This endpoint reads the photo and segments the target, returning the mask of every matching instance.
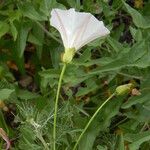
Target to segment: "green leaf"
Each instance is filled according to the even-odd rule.
[[[144,105],[136,105],[135,108],[136,111],[134,111],[131,109],[130,109],[125,113],[123,114],[125,115],[129,118],[131,118],[140,122],[149,122],[150,121],[150,117],[149,112],[150,114],[150,109],[149,108],[150,104],[146,103],[142,104]]]
[[[125,150],[124,139],[124,137],[122,133],[120,134],[119,134],[117,138],[116,149],[119,150]]]
[[[40,21],[44,21],[47,20],[47,17],[43,15],[43,14],[38,12],[31,3],[25,3],[21,8],[20,6],[23,15],[31,19],[32,20]]]
[[[104,147],[100,145],[98,145],[97,148],[97,150],[107,150],[107,147]]]
[[[85,81],[86,83],[85,82],[86,86],[85,88],[80,87],[82,88],[79,88],[78,92],[77,92],[76,96],[83,96],[89,93],[90,92],[91,92],[96,90],[100,87],[95,83],[94,78],[89,79],[89,77],[87,81]]]
[[[16,42],[16,53],[19,58],[22,58],[24,53],[24,50],[26,46],[26,44],[28,33],[31,27],[27,24],[24,22],[23,22],[19,24],[18,35]]]
[[[92,61],[91,58],[91,48],[87,48],[82,54],[80,57],[81,58],[75,59],[74,58],[73,63],[75,63],[79,65],[85,63],[89,61],[91,62]]]
[[[39,46],[42,46],[42,41],[40,41],[37,37],[30,33],[28,37],[28,40],[29,42]]]
[[[143,40],[142,31],[140,29],[136,29],[130,26],[130,31],[132,35],[132,36],[134,39],[135,40],[138,42]]]
[[[14,41],[16,41],[18,33],[18,32],[13,22],[10,22],[10,29],[13,36]]]
[[[150,93],[145,93],[147,94],[143,94],[139,96],[136,96],[129,98],[127,102],[122,105],[122,108],[125,109],[126,109],[132,106],[132,105],[141,104],[149,100],[150,94]]]
[[[58,68],[59,67],[59,63],[61,58],[62,48],[63,50],[62,46],[58,45],[56,42],[52,41],[49,45],[48,49],[49,48],[50,55],[51,57],[51,61],[54,68]]]
[[[38,26],[36,22],[34,25],[33,32],[32,33],[35,38],[36,36],[36,39],[40,42],[36,44],[36,49],[38,58],[41,59],[43,50],[44,40],[44,32],[39,26],[39,24]],[[43,27],[45,25],[43,22]]]
[[[47,69],[49,70],[45,70],[39,73],[41,77],[46,78],[59,78],[60,72],[59,70],[53,69]]]
[[[3,100],[8,99],[10,96],[15,90],[13,89],[1,89],[0,92],[0,99]]]
[[[126,67],[131,67],[135,66],[138,67],[145,68],[150,65],[150,59],[148,59],[150,56],[150,50],[148,48],[150,47],[148,47],[146,42],[144,41],[141,42],[139,42],[133,45],[130,49],[130,51],[129,51],[124,48],[125,53],[121,53],[120,51],[120,56],[119,54],[117,59],[115,56],[114,60],[107,64],[96,68],[97,69],[94,69],[90,72],[87,74],[90,75],[98,74],[111,71],[120,71],[118,70]]]
[[[116,13],[114,10],[110,9],[110,7],[109,3],[104,1],[98,0],[100,4],[100,8],[101,6],[103,10],[102,10],[104,14],[107,19],[107,21],[108,19],[110,23],[115,16],[115,12]]]
[[[123,133],[135,133],[138,125],[139,125],[139,121],[138,121],[134,119],[131,119],[127,121],[126,122],[119,125],[119,128],[123,131],[125,132]],[[125,141],[125,136],[124,139]]]
[[[16,91],[18,92],[16,93],[18,98],[22,99],[23,100],[29,100],[34,99],[39,97],[39,95],[35,93],[27,91],[28,90],[18,90],[20,91]]]
[[[133,143],[129,144],[129,149],[134,150],[138,150],[140,146],[143,142],[148,141],[150,140],[150,131],[145,131],[145,132],[134,134],[126,134],[125,136],[125,140],[126,140],[128,141]]]
[[[94,59],[91,60],[90,58],[90,61],[82,62],[84,61],[80,58],[76,59],[73,59],[73,64],[77,65],[78,66],[82,66],[89,67],[93,65],[102,65],[103,66],[110,63],[114,61],[115,60],[109,57],[102,57],[104,58]]]
[[[19,20],[22,16],[21,12],[19,11],[21,10],[19,10],[15,9],[17,10],[12,10],[8,11],[9,20],[10,22],[14,22],[15,20],[19,21]]]
[[[137,27],[146,29],[149,28],[150,28],[150,21],[148,19],[144,18],[145,17],[141,15],[138,11],[134,9],[122,0],[125,7],[126,7],[127,11],[132,17],[134,23]]]
[[[122,43],[120,43],[116,40],[110,37],[108,37],[107,40],[108,42],[116,52],[118,52],[122,50],[123,48],[124,47],[120,44]]]
[[[50,14],[50,11],[54,8],[61,8],[65,9],[65,6],[59,3],[55,0],[42,0],[40,3],[40,8],[39,8],[41,12],[45,14],[47,16],[51,15]]]
[[[9,31],[9,25],[7,23],[0,21],[0,38],[4,35]]]

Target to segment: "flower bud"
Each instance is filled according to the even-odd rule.
[[[128,83],[130,84],[121,85],[116,88],[116,95],[123,95],[131,91],[133,86],[133,84],[132,83]]]
[[[62,57],[62,62],[66,63],[70,63],[72,60],[75,53],[75,48],[68,48],[70,49],[65,49],[65,51]]]

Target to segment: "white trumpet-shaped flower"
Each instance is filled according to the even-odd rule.
[[[104,26],[103,22],[96,19],[92,14],[88,13],[80,12],[76,12],[75,9],[72,8],[68,10],[54,9],[51,12],[51,17],[50,21],[51,25],[57,29],[60,33],[62,38],[65,49],[65,52],[67,56],[72,54],[73,55],[75,51],[79,50],[82,47],[88,43],[100,37],[106,36],[106,35],[110,33],[110,31]],[[70,59],[65,61],[71,61],[73,56],[70,56]]]

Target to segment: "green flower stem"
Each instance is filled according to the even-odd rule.
[[[58,103],[58,102],[60,91],[61,86],[64,73],[66,69],[67,64],[65,63],[64,63],[61,73],[59,79],[57,91],[56,95],[55,104],[54,113],[54,117],[53,132],[53,150],[56,150],[56,129],[57,117]]]
[[[74,150],[76,150],[77,146],[79,143],[84,134],[88,128],[91,123],[99,112],[102,108],[110,99],[114,97],[116,93],[113,93],[107,100],[103,102],[101,106],[98,108],[89,121],[86,125],[84,129],[80,135],[73,149]]]

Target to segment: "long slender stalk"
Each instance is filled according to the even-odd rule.
[[[115,93],[113,93],[107,100],[102,103],[102,105],[98,108],[89,121],[86,125],[84,129],[80,135],[75,145],[74,146],[73,150],[76,150],[77,146],[79,143],[84,134],[88,128],[91,123],[94,119],[98,113],[102,108],[109,100],[115,96]]]
[[[64,73],[66,69],[66,64],[64,63],[61,73],[59,79],[57,91],[56,95],[54,113],[54,117],[53,132],[53,150],[56,150],[56,129],[57,117],[58,103],[58,102],[60,91],[61,86]]]

